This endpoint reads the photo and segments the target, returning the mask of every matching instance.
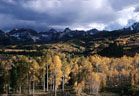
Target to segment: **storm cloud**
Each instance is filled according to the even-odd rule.
[[[107,29],[107,30],[111,30],[118,29],[139,21],[139,0],[0,0],[0,29],[5,30],[10,30],[14,28],[18,28],[22,27],[27,28],[31,28],[35,29],[39,31],[44,31],[50,29],[50,28],[63,29],[66,27],[70,27],[72,29],[88,30],[92,28],[96,28],[100,30]]]

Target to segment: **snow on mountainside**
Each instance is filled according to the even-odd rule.
[[[134,31],[132,30],[136,31],[139,31],[139,22],[137,22],[127,28],[123,28],[122,30],[129,31]]]
[[[51,41],[62,40],[70,38],[86,37],[89,36],[98,35],[98,36],[106,33],[110,31],[99,31],[96,29],[92,29],[87,31],[81,30],[83,31],[76,30],[72,30],[68,28],[64,28],[66,29],[62,32],[59,32],[54,29],[50,29],[49,31],[43,32],[39,32],[39,33],[34,30],[30,29],[26,29],[22,28],[20,29],[14,29],[7,33],[5,33],[0,30],[0,34],[1,38],[0,39],[0,44],[3,44],[4,42],[8,43],[6,42],[19,43],[45,43]],[[124,28],[120,30],[122,31],[139,31],[139,23],[134,23],[133,25],[127,28]],[[110,34],[114,34],[116,33],[112,33]]]
[[[93,35],[99,32],[97,29],[92,29],[88,31],[87,32],[91,35]]]
[[[133,30],[135,30],[139,31],[139,22],[137,22],[132,25]]]
[[[32,40],[33,42],[37,42],[35,41],[39,40],[39,36],[37,32],[31,29],[27,29],[21,28],[23,29],[14,29],[8,33],[7,34],[8,36],[17,41],[28,41]]]

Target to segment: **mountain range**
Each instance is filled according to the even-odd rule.
[[[139,31],[139,22],[137,22],[127,28],[119,29],[121,30],[107,31],[100,31],[96,29],[92,29],[87,31],[81,30],[83,31],[76,30],[72,30],[68,28],[64,28],[66,29],[62,32],[60,32],[54,29],[50,29],[49,31],[45,32],[38,32],[32,29],[28,29],[22,28],[18,29],[14,29],[8,32],[4,32],[0,30],[0,34],[1,38],[0,39],[0,43],[1,45],[8,44],[29,44],[38,43],[42,43],[57,42],[55,41],[70,39],[80,37],[86,37],[90,36],[94,37],[99,36],[112,36],[126,34],[130,33],[134,31]]]

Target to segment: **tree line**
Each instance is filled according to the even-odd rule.
[[[56,96],[57,92],[57,91],[62,93],[65,96],[64,94],[66,94],[65,90],[70,90],[70,89],[76,93],[74,94],[81,95],[82,93],[91,94],[97,94],[101,91],[112,89],[118,89],[122,88],[122,93],[127,93],[127,90],[123,90],[128,86],[132,86],[133,87],[137,85],[139,85],[139,54],[137,54],[133,57],[130,57],[124,56],[120,58],[113,58],[103,57],[98,55],[88,56],[73,56],[62,53],[55,52],[51,50],[42,50],[43,56],[33,57],[21,55],[11,56],[1,56],[0,59],[0,92],[1,94],[5,93],[8,94],[12,93],[27,94],[35,94],[35,89],[37,88],[41,89],[45,92],[49,92],[52,95]],[[41,85],[41,87],[37,86]],[[134,92],[134,94],[138,94],[136,93]]]

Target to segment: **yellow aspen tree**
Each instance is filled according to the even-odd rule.
[[[76,94],[79,96],[80,96],[85,86],[85,80],[82,80],[82,82],[77,84],[77,86],[75,88]]]
[[[97,55],[93,56],[91,58],[92,65],[95,67],[93,67],[95,72],[97,72],[98,74],[99,70],[100,72],[99,67],[101,63],[101,57]]]
[[[135,83],[135,84],[139,84],[139,54],[136,54],[133,59],[133,60],[132,64],[133,62],[132,66],[133,65],[131,69],[133,71],[130,71],[134,73]]]
[[[110,63],[110,59],[105,57],[104,57],[102,58],[101,58],[100,62],[100,66],[99,67],[101,72],[103,73],[107,73],[109,71],[108,66]]]
[[[78,78],[76,82],[77,82],[77,86],[75,87],[74,88],[77,93],[77,94],[81,94],[84,90],[88,89],[88,84],[89,86],[88,81],[88,76],[91,72],[92,73],[93,68],[91,62],[90,63],[90,58],[88,57],[84,58],[86,57],[82,57],[80,60],[81,63],[79,68],[78,69],[78,73],[76,74]]]
[[[77,82],[78,78],[78,76],[77,76],[79,72],[79,67],[77,63],[78,63],[79,58],[77,57],[76,57],[72,59],[72,66],[71,70],[72,74],[72,78],[74,83]]]
[[[88,78],[89,79],[90,89],[90,94],[98,94],[99,88],[100,88],[101,80],[100,75],[101,74],[92,72]]]
[[[135,76],[135,80],[136,84],[139,84],[139,68],[134,71],[136,71]]]
[[[65,91],[64,87],[67,82],[70,78],[69,73],[70,75],[71,70],[70,66],[65,58],[63,58],[62,65],[62,70],[63,74],[62,81],[62,90],[64,95],[64,89]]]
[[[43,88],[44,93],[46,91],[48,91],[49,83],[48,85],[49,75],[48,77],[49,73],[48,75],[49,69],[50,68],[48,68],[51,63],[52,63],[52,58],[51,60],[52,56],[51,58],[51,53],[48,49],[48,52],[47,50],[43,50],[43,54],[45,54],[40,58],[39,62],[40,60],[40,63],[42,74]],[[47,79],[46,77],[47,75]],[[46,84],[46,88],[45,86]]]
[[[29,59],[30,65],[29,73],[30,81],[32,81],[33,85],[32,83],[32,92],[33,96],[34,96],[35,92],[35,85],[40,82],[38,78],[39,74],[40,67],[38,63],[35,59],[31,58]],[[29,83],[29,85],[30,85],[30,84]]]
[[[55,55],[53,58],[53,64],[50,65],[50,69],[52,72],[52,74],[53,78],[52,76],[53,83],[53,87],[55,96],[56,96],[56,91],[58,87],[61,83],[62,79],[62,74],[63,76],[61,68],[62,66],[60,58],[58,55]]]

